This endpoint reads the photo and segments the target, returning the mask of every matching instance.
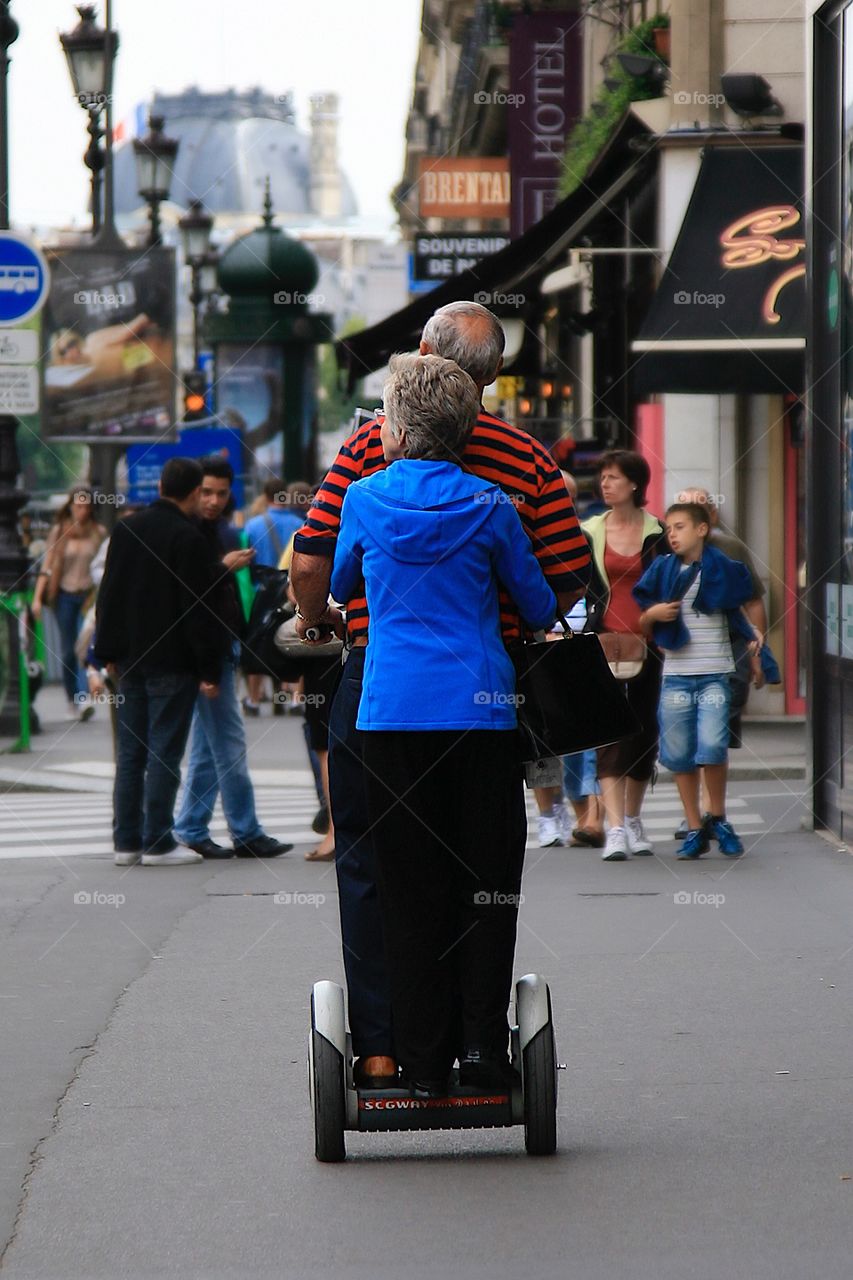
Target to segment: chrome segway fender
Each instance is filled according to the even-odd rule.
[[[551,1022],[550,998],[547,983],[539,974],[527,974],[518,980],[516,987],[516,1013],[518,1029],[519,1050],[522,1055],[524,1051],[538,1033]]]

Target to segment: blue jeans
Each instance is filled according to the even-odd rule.
[[[577,802],[587,797],[600,794],[600,788],[597,777],[597,754],[595,748],[563,757],[563,782],[565,794],[571,802]]]
[[[76,695],[85,695],[88,691],[86,676],[75,652],[75,646],[82,624],[82,606],[89,595],[89,591],[70,593],[60,589],[53,607],[60,635],[61,644],[62,682],[68,701],[73,702]]]
[[[247,765],[245,732],[237,691],[237,665],[239,646],[223,663],[218,697],[210,699],[198,694],[193,715],[190,754],[180,812],[175,822],[174,834],[182,844],[196,843],[209,839],[209,826],[217,797],[221,793],[223,809],[230,833],[234,842],[246,842],[264,834],[256,815],[254,793]]]
[[[180,780],[180,768],[198,692],[198,677],[188,672],[144,673],[136,668],[119,676],[117,703],[117,748],[114,793],[114,847],[117,852],[169,853],[176,845],[172,832],[175,800]]]
[[[731,688],[727,673],[689,676],[664,676],[659,707],[660,741],[660,755],[662,764],[674,773],[689,773],[702,766],[723,764],[727,761],[729,734],[729,711]]]

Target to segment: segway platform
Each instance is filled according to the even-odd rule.
[[[494,1093],[459,1085],[457,1069],[451,1073],[447,1097],[424,1099],[413,1098],[407,1089],[364,1090],[354,1087],[350,1038],[346,1031],[344,991],[329,980],[316,983],[312,992],[309,1043],[309,1085],[315,1133],[315,1155],[321,1162],[338,1162],[346,1159],[345,1131],[384,1132],[524,1126],[526,1151],[532,1155],[552,1154],[556,1149],[557,1064],[549,989],[543,978],[532,974],[521,978],[516,986],[516,1025],[511,1028],[512,1063],[521,1079],[520,1087]]]

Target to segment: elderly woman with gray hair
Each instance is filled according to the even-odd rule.
[[[459,1057],[461,1083],[490,1088],[510,1086],[507,1022],[523,855],[515,838],[516,728],[514,668],[500,637],[498,582],[508,590],[531,629],[552,623],[558,603],[539,566],[515,508],[500,487],[462,469],[460,460],[480,407],[476,383],[450,359],[406,355],[393,358],[384,396],[383,450],[393,465],[347,488],[331,584],[335,599],[350,599],[363,575],[370,616],[370,633],[357,726],[363,735],[367,798],[374,835],[398,1058],[414,1097],[443,1095],[453,1061]]]

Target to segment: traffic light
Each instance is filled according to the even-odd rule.
[[[205,397],[206,393],[206,380],[204,374],[199,371],[190,371],[183,377],[184,395],[183,423],[190,423],[209,418]]]

